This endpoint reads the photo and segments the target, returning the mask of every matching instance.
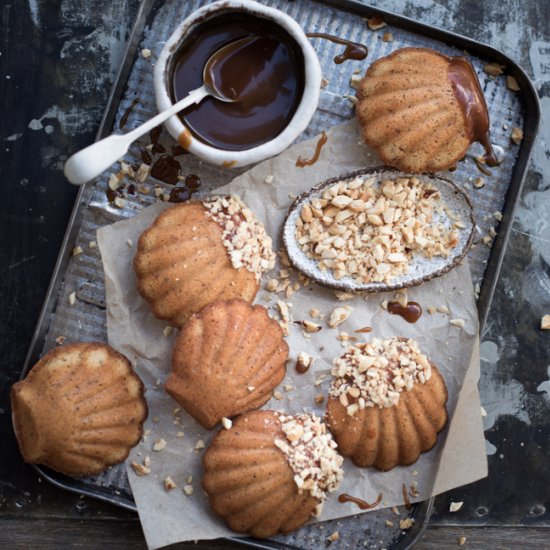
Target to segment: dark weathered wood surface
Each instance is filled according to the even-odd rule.
[[[4,110],[0,119],[0,328],[0,548],[146,548],[138,520],[127,511],[62,491],[39,480],[34,471],[21,462],[11,425],[8,398],[9,387],[18,378],[67,223],[76,189],[66,184],[60,168],[68,155],[93,141],[139,0],[3,0],[0,4],[0,96]],[[489,478],[436,498],[434,521],[417,547],[428,549],[458,548],[458,537],[467,536],[466,548],[550,548],[550,470],[547,465],[550,454],[550,334],[537,330],[541,314],[550,312],[550,136],[550,0],[446,0],[377,0],[374,5],[493,44],[519,62],[535,80],[545,114],[541,139],[535,153],[482,344],[481,400],[488,414],[485,423],[489,457]],[[198,545],[205,548],[233,548],[233,543],[209,542]],[[448,512],[450,501],[465,501],[459,513]],[[196,547],[190,543],[179,548]]]

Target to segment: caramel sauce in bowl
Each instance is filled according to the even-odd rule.
[[[270,93],[253,94],[250,101],[220,104],[219,100],[210,97],[170,118],[165,125],[170,134],[189,152],[212,164],[223,167],[239,167],[258,162],[278,154],[291,145],[309,123],[317,108],[320,94],[321,68],[315,51],[298,23],[282,12],[250,0],[223,0],[205,6],[195,11],[178,26],[163,48],[155,67],[154,82],[156,101],[159,110],[165,110],[191,90],[202,84],[202,73],[206,60],[220,48],[231,42],[247,36],[257,36],[264,47],[258,49],[258,55],[265,56],[265,67],[256,75],[247,70],[239,71],[235,84],[245,87],[250,83],[241,80],[252,79],[252,86],[263,85]],[[243,69],[247,66],[247,61],[242,59]],[[238,59],[231,62],[237,67]],[[235,75],[226,74],[229,80]],[[254,65],[261,66],[255,58]]]

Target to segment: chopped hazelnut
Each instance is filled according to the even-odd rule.
[[[515,127],[512,130],[511,134],[511,138],[512,142],[518,145],[520,144],[523,138],[523,131],[521,128]]]
[[[81,246],[77,246],[73,248],[72,253],[72,257],[77,256],[83,253],[83,250]]]
[[[506,78],[506,84],[508,89],[515,92],[520,91],[520,87],[516,79],[516,78],[511,75],[507,75]]]
[[[132,460],[131,465],[131,466],[135,473],[139,476],[144,476],[149,474],[151,469],[147,467]]]
[[[332,542],[338,541],[340,538],[339,533],[340,532],[336,531],[327,537],[327,541]]]
[[[189,484],[188,484],[183,487],[183,491],[187,497],[193,495],[194,491],[193,486]]]
[[[170,491],[178,487],[177,486],[176,484],[170,476],[167,476],[164,480],[163,482],[164,486],[167,491]]]
[[[463,502],[461,501],[459,502],[451,502],[449,507],[449,511],[453,513],[458,511],[462,508],[463,504]]]
[[[76,292],[71,292],[68,296],[68,301],[69,305],[73,306],[76,302]]]
[[[541,319],[541,321],[540,326],[541,330],[550,330],[550,314],[545,314]]]
[[[338,326],[347,320],[351,314],[354,309],[350,306],[344,306],[342,307],[338,307],[333,310],[328,321],[328,327],[334,328]]]
[[[380,16],[376,15],[369,18],[367,18],[367,24],[369,29],[374,31],[379,30],[387,26],[387,24]]]
[[[201,439],[199,439],[196,444],[195,446],[195,450],[200,450],[205,448],[205,444],[203,440]]]
[[[465,323],[464,319],[460,319],[456,318],[458,319],[451,319],[449,322],[450,325],[460,328],[464,328],[465,324]]]
[[[148,59],[151,55],[151,50],[147,48],[143,48],[141,51],[141,54],[144,59]]]
[[[505,67],[503,67],[505,66],[495,62],[491,63],[485,64],[483,68],[486,73],[492,76],[498,76],[502,74]]]
[[[154,443],[153,447],[153,451],[159,452],[165,449],[166,445],[167,445],[166,441],[162,438],[160,438]]]
[[[222,426],[227,430],[231,429],[232,425],[232,421],[228,418],[227,417],[223,417],[221,420]]]

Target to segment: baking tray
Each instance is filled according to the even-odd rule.
[[[476,68],[488,103],[491,119],[492,141],[500,146],[503,162],[490,177],[479,174],[472,157],[481,154],[481,147],[473,146],[451,177],[465,186],[475,205],[479,230],[478,245],[468,254],[474,283],[480,285],[478,307],[482,331],[486,319],[512,224],[513,213],[521,190],[540,119],[540,109],[536,92],[524,71],[505,55],[491,47],[461,36],[374,8],[353,0],[264,0],[266,4],[281,9],[296,19],[307,32],[323,31],[363,43],[370,48],[366,62],[348,62],[335,66],[331,60],[342,47],[319,39],[314,42],[328,84],[322,91],[318,112],[300,139],[306,139],[354,115],[352,105],[344,96],[355,94],[348,84],[354,71],[402,46],[427,46],[450,55],[468,54]],[[161,193],[171,188],[150,178],[145,184],[151,189],[150,195],[130,194],[129,184],[124,186],[125,206],[117,209],[107,198],[108,178],[120,170],[116,165],[93,182],[80,189],[21,376],[47,351],[57,345],[56,341],[61,335],[67,341],[107,341],[102,265],[98,249],[90,247],[97,228],[130,216],[155,199],[154,187]],[[154,115],[152,66],[165,40],[180,21],[208,0],[142,0],[120,69],[115,82],[96,139],[120,131],[120,120],[126,118],[125,131]],[[327,536],[337,529],[342,539],[331,546],[363,546],[369,548],[409,548],[419,538],[429,519],[433,503],[431,499],[401,511],[400,518],[411,517],[415,520],[412,528],[404,532],[399,529],[399,518],[389,509],[304,527],[294,534],[263,542],[240,538],[235,540],[261,548],[295,547],[312,548],[323,546]],[[52,483],[67,490],[101,499],[130,510],[136,510],[123,465],[119,465],[98,476],[76,480],[37,465],[39,474]],[[222,170],[205,164],[190,155],[178,156],[183,174],[196,173],[207,183],[201,190],[206,193],[226,183],[244,170]],[[498,62],[506,67],[506,73],[515,77],[521,89],[516,95],[506,89],[503,77],[491,78],[482,69],[484,62]],[[149,140],[142,140],[133,146],[124,160],[131,165],[140,164],[141,151]],[[381,16],[389,26],[381,31],[373,32],[367,29],[365,17]],[[513,127],[523,128],[524,136],[520,146],[511,145],[509,135]],[[174,142],[164,130],[158,142],[169,151]],[[492,226],[498,232],[488,247],[481,239]],[[472,180],[482,176],[487,184],[481,189],[473,189]],[[67,296],[76,291],[77,303],[70,307]],[[386,30],[392,33],[394,41],[386,42],[381,38]],[[151,49],[152,57],[145,59],[140,53],[143,48]],[[84,251],[75,257],[71,253],[76,245]],[[500,224],[492,214],[497,211],[502,213]]]

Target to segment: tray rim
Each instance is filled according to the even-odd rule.
[[[479,332],[483,334],[513,224],[513,218],[528,171],[528,167],[541,121],[540,101],[534,85],[524,69],[510,57],[495,47],[460,34],[423,23],[411,18],[375,7],[360,0],[311,0],[316,3],[364,17],[378,15],[391,25],[456,47],[460,47],[483,58],[495,60],[506,66],[507,71],[519,82],[522,103],[524,136],[511,175],[502,212],[503,220],[493,244],[487,263],[477,304],[479,316]],[[78,220],[92,197],[94,181],[79,188],[50,281],[21,372],[20,379],[25,377],[31,365],[38,359],[49,324],[46,320],[54,311],[66,268],[70,260],[69,252],[80,227]],[[124,91],[147,20],[158,0],[141,0],[128,39],[119,70],[116,74],[94,142],[111,134],[120,99]],[[55,486],[76,494],[81,494],[110,503],[127,510],[137,512],[134,501],[120,495],[94,492],[86,486],[79,487],[60,480],[39,465],[32,465],[39,475]],[[428,524],[433,508],[435,496],[413,505],[417,509],[425,506],[425,514],[421,526],[404,548],[408,550],[414,546],[422,536]],[[253,547],[271,550],[282,547],[280,543],[240,537],[226,537],[226,539]],[[285,544],[285,548],[297,548]]]

